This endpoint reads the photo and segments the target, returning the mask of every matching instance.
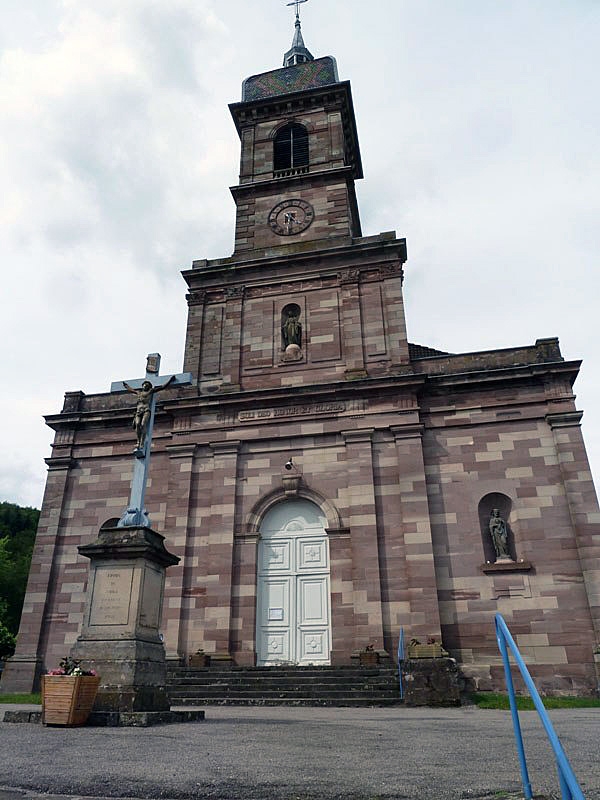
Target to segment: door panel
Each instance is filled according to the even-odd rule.
[[[294,600],[294,593],[290,591],[294,579],[290,577],[272,578],[264,577],[260,579],[260,593],[259,624],[258,631],[259,635],[258,650],[261,656],[261,663],[288,661],[293,660],[293,653],[290,647],[291,640],[290,633],[290,613],[294,610],[290,606],[290,600]]]
[[[329,576],[306,576],[300,575],[297,579],[297,620],[298,626],[297,651],[297,659],[299,663],[329,663]]]
[[[300,626],[313,625],[328,625],[328,607],[327,588],[328,580],[326,576],[318,577],[298,576],[298,623]]]
[[[329,637],[328,630],[324,630],[316,632],[299,630],[299,646],[298,663],[303,664],[307,664],[311,663],[316,664],[329,664],[330,654]]]
[[[291,558],[293,554],[292,544],[292,540],[278,539],[274,541],[265,542],[261,550],[262,558],[259,566],[261,572],[267,572],[271,574],[278,572],[285,572],[289,573],[292,569],[292,565]]]
[[[313,572],[328,569],[328,558],[327,541],[321,537],[301,537],[297,539],[297,557],[298,571],[301,572],[309,571]]]

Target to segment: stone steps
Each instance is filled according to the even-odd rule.
[[[211,705],[288,705],[341,706],[386,706],[400,703],[397,672],[394,667],[267,667],[195,668],[175,667],[169,669],[168,690],[172,705],[190,706]]]

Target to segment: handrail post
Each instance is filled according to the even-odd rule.
[[[402,672],[402,664],[404,660],[404,631],[403,626],[400,630],[398,649],[397,658],[398,669],[399,685],[399,691],[400,699],[403,700],[404,698],[404,694]]]
[[[526,762],[522,733],[519,718],[514,687],[506,643],[503,633],[496,624],[497,639],[503,662],[505,674],[505,678],[509,696],[510,707],[517,748],[525,800],[532,800],[532,790]]]
[[[585,800],[583,793],[576,778],[570,763],[555,732],[542,700],[515,642],[501,614],[497,612],[495,619],[496,635],[504,666],[506,682],[508,691],[523,781],[523,787],[527,800],[531,800],[531,787],[529,781],[514,689],[508,654],[509,647],[536,709],[554,753],[556,761],[561,792],[563,800]]]
[[[559,781],[561,792],[562,800],[573,800],[573,796],[566,779],[560,764],[557,758],[557,768]]]

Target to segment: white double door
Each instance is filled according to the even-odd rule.
[[[259,544],[257,599],[257,664],[262,665],[289,663],[302,665],[330,663],[331,635],[330,612],[330,577],[328,539],[324,529],[325,522],[318,508],[308,501],[292,501],[278,505],[267,514],[263,522]]]

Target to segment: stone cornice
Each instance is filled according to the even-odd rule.
[[[573,383],[578,374],[581,361],[562,362],[534,362],[504,366],[482,365],[471,370],[452,371],[451,359],[448,359],[447,371],[433,374],[421,370],[416,373],[425,377],[425,384],[428,389],[434,392],[445,391],[453,387],[467,386],[471,387],[475,384],[491,386],[530,379],[539,380],[550,373],[567,375]],[[412,362],[415,367],[419,364]]]
[[[261,194],[273,195],[274,193],[281,194],[292,189],[300,190],[313,188],[320,184],[330,185],[337,182],[346,183],[352,179],[352,169],[346,166],[320,169],[317,165],[307,172],[275,178],[268,178],[241,183],[230,187],[230,192],[237,203],[247,201],[246,195],[252,199]]]
[[[393,435],[395,440],[422,438],[425,427],[423,424],[408,423],[408,424],[402,426],[398,425],[390,426],[390,430]]]
[[[579,427],[583,416],[583,411],[568,411],[570,412],[551,413],[546,416],[546,420],[551,428]]]
[[[192,296],[199,291],[208,289],[219,290],[232,281],[246,282],[246,286],[272,284],[275,271],[280,270],[275,282],[320,276],[329,271],[334,278],[343,269],[350,269],[356,266],[362,270],[384,268],[387,263],[403,265],[407,259],[406,239],[397,239],[394,231],[368,237],[344,238],[340,241],[332,240],[308,242],[300,247],[286,245],[267,251],[251,251],[245,256],[208,260],[195,260],[191,269],[182,271],[182,275],[190,288]],[[251,280],[248,274],[255,270],[256,277]]]
[[[241,440],[230,440],[226,441],[209,442],[209,446],[213,451],[215,455],[234,455],[238,453],[241,444]]]
[[[47,464],[49,471],[68,470],[75,460],[70,456],[58,456],[50,457],[45,459],[45,463]]]

